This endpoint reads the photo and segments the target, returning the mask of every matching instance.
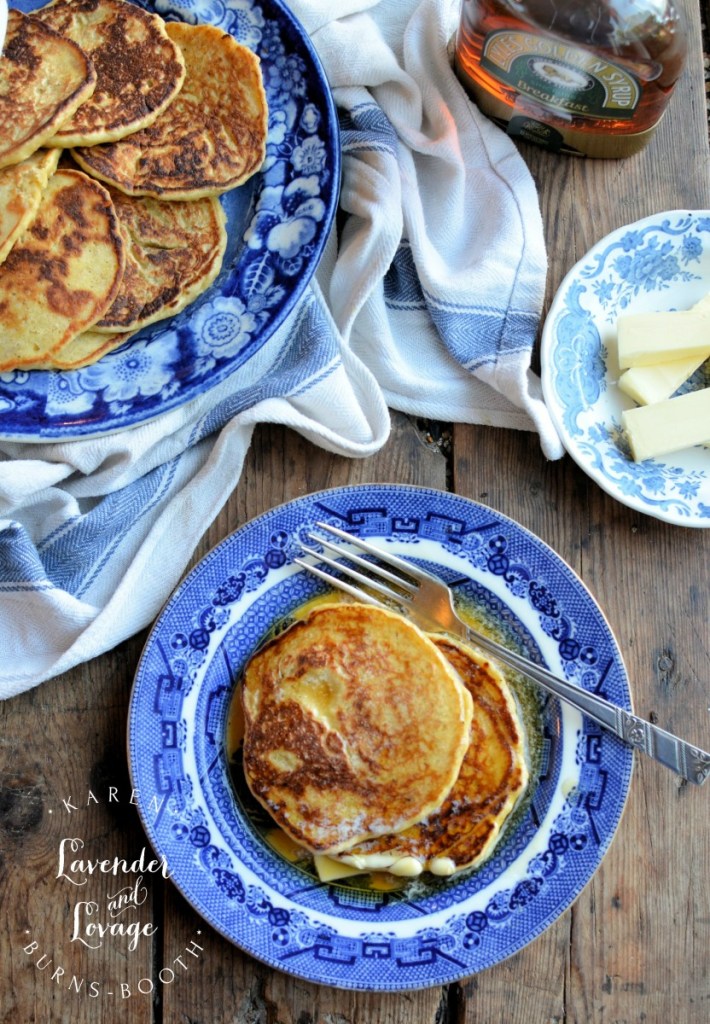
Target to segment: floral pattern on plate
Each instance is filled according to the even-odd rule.
[[[710,448],[700,446],[659,459],[634,463],[621,426],[621,412],[635,404],[616,385],[620,373],[616,352],[616,321],[620,313],[689,308],[710,290],[710,211],[674,211],[661,213],[621,228],[601,240],[566,276],[555,297],[544,326],[542,341],[542,384],[546,401],[568,453],[604,490],[629,507],[671,523],[696,527],[710,527]],[[678,391],[710,386],[710,363],[706,362]]]
[[[576,575],[544,543],[507,518],[469,500],[438,491],[392,485],[367,485],[316,493],[270,511],[237,531],[206,556],[171,598],[148,639],[136,676],[129,714],[129,763],[142,820],[155,850],[166,856],[172,879],[198,912],[227,938],[270,965],[318,983],[368,990],[401,990],[445,984],[494,964],[527,944],[567,908],[596,870],[617,828],[630,783],[633,755],[628,747],[553,700],[539,697],[540,740],[537,781],[528,804],[486,865],[452,880],[416,880],[399,893],[385,893],[339,884],[325,885],[275,852],[262,837],[231,782],[225,736],[231,697],[243,666],[269,630],[322,589],[322,584],[293,563],[310,528],[322,519],[381,544],[437,573],[533,657],[580,685],[631,708],[624,665],[604,617]]]
[[[340,170],[340,154],[337,117],[327,81],[307,34],[280,0],[145,0],[142,5],[168,19],[217,24],[259,55],[269,107],[269,122],[265,161],[260,171],[248,183],[223,195],[229,241],[222,270],[210,289],[178,315],[144,329],[126,344],[87,368],[73,371],[14,371],[0,374],[0,437],[27,441],[62,440],[95,436],[134,426],[182,404],[212,388],[245,364],[267,341],[297,303],[317,266],[337,205]],[[39,0],[20,0],[14,5],[26,11],[41,5]]]

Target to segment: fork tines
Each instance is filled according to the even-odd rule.
[[[376,570],[382,575],[400,584],[413,580],[429,578],[427,574],[421,571],[413,564],[390,552],[384,550],[358,537],[332,525],[320,521],[315,524],[319,529],[330,533],[349,543],[353,546],[396,569],[405,579],[391,574],[378,565]],[[344,551],[340,545],[336,546],[311,532],[308,536],[333,550]],[[364,561],[352,553],[343,552],[353,560]],[[413,586],[410,581],[409,587]]]
[[[334,558],[323,552],[302,544],[303,551],[339,574],[338,578],[298,558],[294,561],[327,582],[368,603],[383,604],[367,592],[373,590],[389,600],[401,603],[417,591],[417,584],[411,580],[417,574],[409,564],[390,554],[384,554],[378,549],[364,541],[326,523],[318,522],[316,527],[346,540],[375,558],[405,572],[409,579],[346,548],[317,533],[310,531],[308,535],[311,540],[339,558]],[[342,580],[339,575],[343,575],[360,585],[356,588]]]

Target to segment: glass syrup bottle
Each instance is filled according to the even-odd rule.
[[[531,141],[552,150],[594,157],[625,157],[639,151],[650,140],[664,112],[686,57],[686,34],[682,15],[673,0],[524,0],[463,0],[460,23],[455,46],[455,65],[458,76],[483,111],[505,129],[509,135]]]

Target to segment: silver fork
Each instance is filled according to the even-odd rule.
[[[710,776],[710,754],[614,704],[557,676],[471,627],[459,617],[454,604],[452,592],[445,583],[411,563],[338,528],[318,521],[317,528],[348,542],[385,565],[378,564],[323,536],[310,532],[308,537],[341,560],[302,544],[303,551],[337,572],[337,576],[301,558],[293,559],[297,564],[334,587],[363,602],[383,607],[397,606],[399,610],[426,631],[447,633],[468,642],[534,681],[544,689],[577,709],[630,746],[643,752],[687,780],[700,785]],[[387,599],[381,601],[372,591]],[[345,575],[352,583],[340,577]]]

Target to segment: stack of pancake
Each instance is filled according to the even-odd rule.
[[[415,877],[426,871],[444,877],[477,866],[490,856],[504,825],[529,784],[525,738],[515,699],[501,674],[475,651],[443,635],[427,635],[396,612],[365,605],[340,602],[319,605],[261,648],[248,662],[241,681],[244,775],[250,791],[288,838],[313,856],[320,877],[327,882],[361,872],[386,871],[402,877]]]
[[[212,284],[221,267],[226,246],[225,218],[218,196],[246,181],[263,164],[268,114],[258,57],[214,26],[170,23],[124,0],[57,0],[29,15],[11,9],[0,64],[0,369],[75,368],[95,361],[142,327],[177,313]]]

